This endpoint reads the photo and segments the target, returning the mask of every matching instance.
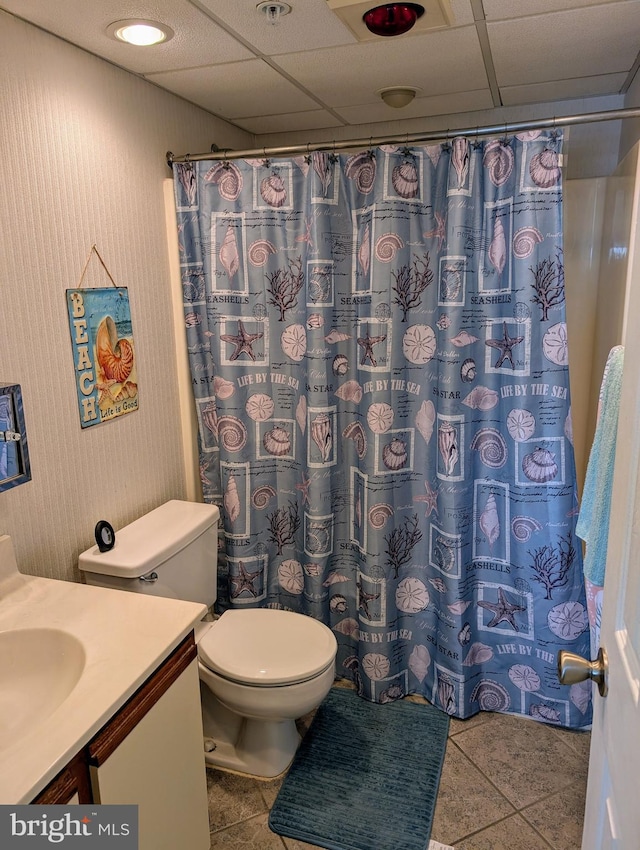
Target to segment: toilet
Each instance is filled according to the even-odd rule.
[[[279,609],[249,608],[227,610],[214,621],[201,621],[196,627],[206,764],[264,778],[276,777],[288,767],[301,740],[294,721],[320,705],[334,682],[337,641],[329,628],[311,617]],[[212,606],[217,594],[218,507],[173,499],[116,532],[113,548],[102,553],[96,545],[80,555],[79,564],[88,584],[197,602]]]

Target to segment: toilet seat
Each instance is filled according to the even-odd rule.
[[[255,686],[278,686],[302,682],[317,677],[333,664],[337,649],[337,642],[331,631],[321,623],[305,615],[274,609],[233,609],[225,612],[198,641],[199,660],[214,673],[237,683]]]

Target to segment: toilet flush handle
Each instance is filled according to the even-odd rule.
[[[158,576],[157,572],[153,571],[148,574],[140,576],[139,579],[141,581],[151,583],[158,581]]]

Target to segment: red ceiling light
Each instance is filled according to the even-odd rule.
[[[376,35],[389,37],[401,35],[409,31],[424,13],[424,7],[414,3],[388,3],[371,9],[363,15],[363,20],[368,29]]]

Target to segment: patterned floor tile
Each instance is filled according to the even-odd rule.
[[[581,731],[550,727],[554,732],[565,744],[573,749],[588,762],[590,753],[591,735],[590,731]]]
[[[208,791],[210,828],[212,832],[240,822],[267,811],[268,807],[263,797],[260,780],[244,777],[223,771],[207,769],[207,783]]]
[[[461,838],[493,823],[514,812],[514,808],[482,775],[478,770],[458,748],[452,738],[448,740],[442,775],[437,800],[431,838],[445,844],[454,845]]]
[[[459,733],[455,737],[455,742],[468,757],[517,809],[523,808],[582,779],[586,775],[587,765],[584,757],[568,746],[555,734],[555,730],[541,723],[507,715],[495,715],[490,722]]]
[[[267,815],[263,814],[249,819],[218,832],[212,833],[210,850],[284,850],[284,844],[282,838],[271,831],[268,826]]]
[[[582,830],[586,793],[586,781],[580,781],[554,795],[551,800],[547,799],[521,811],[521,815],[546,839],[555,850],[580,850],[582,841]]]
[[[490,721],[492,717],[492,714],[488,712],[479,712],[479,713],[465,720],[460,720],[452,717],[450,720],[449,737],[454,736],[460,732],[468,730],[474,727]]]
[[[514,815],[456,844],[454,850],[550,850],[550,845],[540,836],[518,815]]]

